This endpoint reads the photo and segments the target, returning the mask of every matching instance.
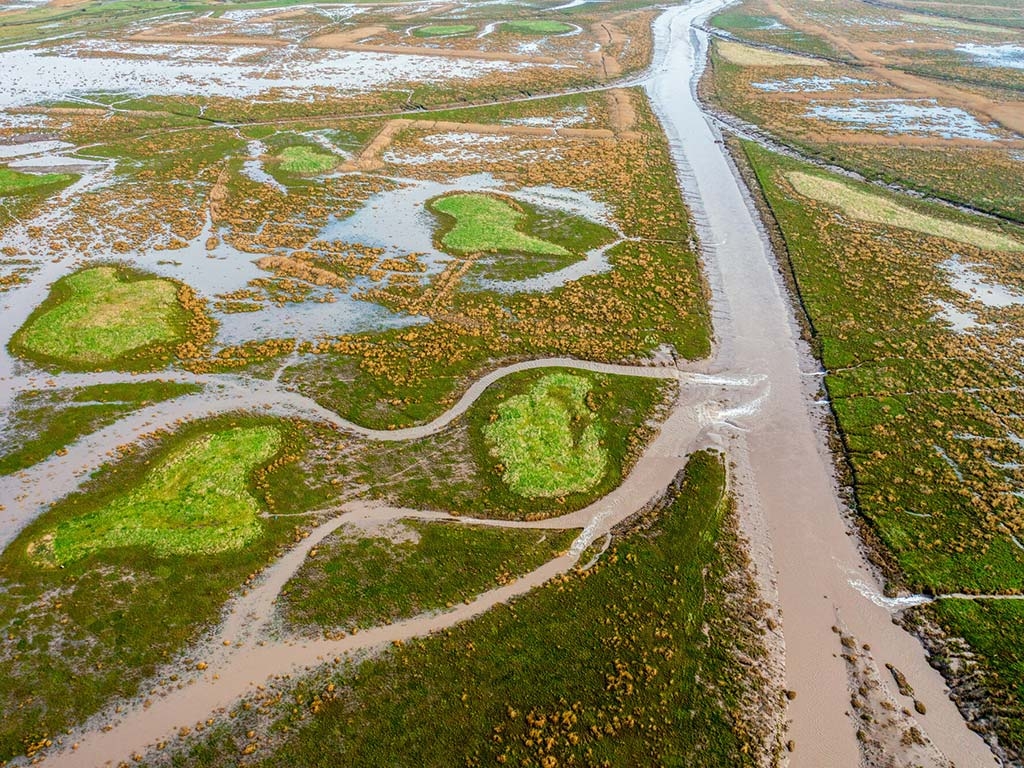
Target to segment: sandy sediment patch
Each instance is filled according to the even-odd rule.
[[[371,26],[362,26],[314,37],[305,42],[305,46],[320,48],[340,48],[345,49],[361,40],[385,34],[388,30],[384,26],[375,25]]]
[[[447,13],[457,8],[457,4],[453,3],[450,3],[439,6],[430,6],[392,17],[397,21],[404,21],[414,19],[426,15],[438,15]]]
[[[599,41],[602,49],[586,54],[587,60],[593,64],[602,68],[606,77],[615,77],[623,72],[617,55],[628,41],[628,37],[617,27],[606,22],[592,24],[590,29],[595,38]]]
[[[729,62],[742,66],[761,67],[807,66],[822,66],[824,62],[807,57],[767,50],[734,42],[718,40],[716,44],[718,53]]]
[[[252,23],[257,24],[270,23],[280,21],[284,21],[297,18],[304,16],[309,12],[308,9],[300,8],[301,9],[286,10],[267,14],[253,19]]]
[[[632,130],[636,123],[636,113],[630,93],[623,89],[613,89],[606,92],[606,96],[612,129],[620,138],[629,139],[640,136]]]

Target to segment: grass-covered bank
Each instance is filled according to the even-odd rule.
[[[201,388],[197,385],[156,381],[152,382],[132,382],[76,388],[71,390],[25,392],[15,398],[5,437],[0,443],[0,475],[10,474],[38,463],[81,437],[111,424],[130,412],[158,402],[198,392]]]
[[[186,551],[168,551],[138,537],[110,535],[97,547],[96,528],[82,525],[91,517],[122,506],[182,451],[200,442],[209,447],[216,436],[271,430],[281,435],[273,462],[265,452],[259,453],[259,469],[237,474],[247,496],[260,500],[260,507],[291,511],[311,507],[321,502],[297,466],[309,447],[308,425],[237,414],[194,424],[127,453],[118,462],[103,468],[87,486],[38,517],[0,556],[0,631],[6,639],[0,655],[0,761],[20,755],[102,708],[110,699],[134,696],[139,686],[217,620],[227,598],[292,540],[296,519],[259,516],[253,522],[260,530],[244,547],[215,551],[202,547]],[[170,515],[175,505],[190,504],[182,495],[188,489],[197,494],[211,477],[197,477],[193,464],[177,461],[172,468],[180,471],[163,511]],[[41,562],[33,544],[59,530],[69,534],[75,556],[63,560],[60,568]],[[173,516],[145,529],[150,538],[174,527]],[[189,526],[192,536],[208,531],[199,519]],[[106,524],[101,532],[109,535],[123,529]],[[145,519],[125,529],[137,533]]]
[[[156,277],[125,266],[101,265],[80,270],[57,281],[46,300],[36,308],[9,343],[12,352],[40,364],[75,370],[117,369],[132,370],[158,368],[175,357],[177,347],[191,340],[202,344],[209,339],[190,339],[201,326],[203,337],[210,334],[204,311],[191,289],[172,280]]]
[[[409,520],[394,524],[379,535],[364,537],[344,531],[327,539],[287,585],[283,613],[290,626],[326,632],[372,626],[451,606],[531,571],[566,550],[579,532],[511,529]]]
[[[943,599],[914,609],[906,619],[908,626],[923,638],[930,652],[931,662],[950,680],[952,695],[967,718],[979,731],[996,733],[1007,764],[1016,765],[1024,756],[1024,648],[1020,642],[1024,626],[1024,600],[981,600]]]
[[[725,484],[725,469],[720,456],[705,452],[692,457],[677,495],[618,534],[616,543],[590,572],[570,574],[450,631],[390,650],[385,656],[367,661],[350,674],[305,685],[287,698],[289,715],[270,729],[244,736],[258,708],[245,709],[212,737],[163,763],[191,767],[236,764],[271,766],[405,765],[636,766],[752,766],[777,747],[767,735],[781,713],[782,695],[767,678],[762,635],[763,610],[750,579]]]

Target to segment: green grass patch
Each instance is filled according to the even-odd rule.
[[[112,266],[100,266],[86,269],[58,280],[54,285],[49,297],[29,318],[12,340],[12,348],[15,352],[31,358],[75,368],[117,367],[145,354],[166,358],[170,356],[170,345],[183,340],[187,315],[177,298],[178,287],[173,281],[150,277]]]
[[[415,521],[409,520],[393,526],[397,541],[386,537],[352,538],[344,532],[333,535],[288,583],[283,601],[286,619],[295,626],[325,630],[349,630],[353,627],[367,627],[447,607],[534,569],[567,549],[578,532],[574,531],[535,531]]]
[[[513,201],[491,195],[478,193],[460,193],[437,198],[428,203],[428,209],[443,216],[441,230],[437,238],[444,249],[457,254],[507,252],[556,256],[568,256],[571,252],[559,245],[525,233],[521,229],[526,215]]]
[[[967,244],[983,250],[1024,251],[1024,242],[981,227],[968,225],[945,218],[920,213],[896,202],[889,197],[852,184],[817,174],[794,171],[787,174],[787,179],[800,194],[840,209],[850,217],[871,223],[905,228],[910,230]]]
[[[19,172],[5,167],[0,167],[0,197],[18,195],[42,187],[49,187],[55,189],[68,184],[75,179],[73,175],[52,173],[44,174],[31,174]]]
[[[248,478],[253,470],[273,457],[281,445],[281,434],[271,426],[241,427],[196,438],[156,465],[137,486],[98,510],[62,523],[29,545],[31,556],[48,565],[65,565],[101,550],[123,547],[145,547],[158,556],[209,554],[238,549],[260,536],[262,527],[258,519],[259,504],[248,488]]]
[[[493,455],[501,461],[503,481],[515,492],[528,498],[564,496],[570,493],[586,491],[598,483],[607,470],[608,456],[601,444],[605,431],[604,423],[593,414],[598,407],[592,396],[592,383],[586,378],[567,373],[555,373],[542,378],[526,393],[514,396],[501,403],[492,417],[493,421],[482,429]]]
[[[142,443],[93,475],[86,487],[57,503],[30,525],[0,555],[0,632],[5,639],[0,654],[0,760],[10,760],[44,737],[56,739],[66,729],[85,720],[114,698],[135,696],[139,686],[219,620],[225,601],[250,575],[274,560],[295,537],[295,517],[262,517],[262,534],[242,548],[211,553],[159,555],[148,545],[98,549],[59,568],[42,567],[29,552],[29,544],[75,520],[116,505],[186,447],[213,435],[239,429],[274,429],[280,433],[281,455],[298,458],[286,461],[279,460],[246,474],[240,481],[270,510],[300,513],[325,502],[316,464],[309,458],[318,453],[319,432],[312,425],[236,414],[189,425],[175,434]],[[234,474],[244,475],[236,464]]]
[[[501,26],[501,30],[515,34],[538,35],[562,34],[575,30],[572,25],[562,22],[547,20],[516,20],[504,22]]]
[[[111,424],[130,412],[156,402],[198,392],[200,386],[168,382],[141,382],[90,386],[67,391],[41,391],[21,394],[16,398],[8,424],[7,437],[0,445],[0,475],[10,474],[36,464],[81,437]]]
[[[329,172],[338,165],[339,160],[337,156],[305,146],[291,146],[284,148],[278,157],[280,167],[286,172],[307,175],[315,175]]]
[[[442,433],[421,440],[394,444],[385,452],[371,442],[347,452],[336,468],[348,484],[369,486],[371,495],[402,507],[444,509],[467,515],[506,518],[548,516],[582,508],[618,486],[656,430],[662,405],[673,391],[671,383],[653,379],[606,375],[568,369],[535,369],[504,378],[487,389],[464,416]],[[509,484],[507,460],[493,455],[494,443],[485,436],[500,421],[502,409],[511,401],[513,410],[531,399],[556,412],[553,418],[535,420],[552,431],[544,436],[565,442],[556,447],[541,444],[538,435],[527,431],[537,424],[520,422],[508,412],[500,429],[508,432],[509,449],[521,451],[524,462],[531,458],[527,451],[536,451],[546,463],[541,469],[524,463],[522,483],[537,482],[546,491],[559,483],[562,494],[554,498],[546,494],[523,495],[522,486]],[[592,457],[578,455],[580,436],[593,424],[601,424],[600,465],[591,465]],[[595,474],[596,482],[582,482],[571,491],[565,477],[579,481],[580,474],[567,475],[579,465]],[[528,418],[535,415],[526,407]]]
[[[613,242],[617,236],[612,230],[598,223],[586,218],[555,209],[540,207],[517,201],[517,205],[525,215],[520,223],[523,233],[548,243],[554,243],[563,249],[563,253],[551,254],[532,253],[527,256],[508,254],[486,255],[475,261],[467,277],[470,282],[475,278],[503,281],[528,279],[561,269],[579,260],[587,252]]]
[[[477,30],[477,26],[472,24],[442,24],[440,25],[429,25],[416,28],[412,33],[414,36],[423,38],[434,37],[442,37],[463,36],[471,34]]]
[[[499,605],[481,617],[362,663],[352,674],[312,683],[286,698],[288,714],[260,743],[279,744],[256,764],[261,766],[420,765],[426,768],[471,765],[693,766],[741,768],[758,764],[768,746],[750,713],[771,717],[778,712],[782,692],[771,692],[759,672],[764,654],[756,621],[762,606],[743,568],[744,561],[725,493],[725,467],[717,455],[702,452],[691,459],[679,495],[643,521],[644,531],[624,537],[592,570],[550,583],[507,605]],[[233,726],[191,750],[174,758],[182,768],[231,764],[247,741],[241,736],[252,713],[240,712]],[[736,657],[741,653],[755,663],[742,666]]]

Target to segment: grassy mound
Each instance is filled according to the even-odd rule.
[[[538,381],[528,393],[512,397],[498,406],[494,420],[482,430],[495,456],[503,463],[503,481],[515,492],[528,498],[564,496],[569,493],[586,491],[599,482],[607,470],[608,454],[601,444],[605,428],[589,406],[592,384],[587,378],[565,373],[554,373]]]
[[[534,35],[563,34],[571,31],[575,28],[568,23],[545,20],[520,20],[518,21],[509,21],[502,24],[502,29],[512,33]]]
[[[184,336],[186,313],[177,299],[178,286],[170,280],[140,276],[114,267],[103,266],[86,269],[57,281],[47,301],[37,309],[13,339],[12,346],[15,351],[26,356],[73,367],[105,367],[121,362],[131,355],[151,348],[180,342]]]
[[[840,209],[852,218],[869,223],[900,227],[924,234],[953,240],[985,250],[1012,251],[1024,251],[1024,242],[978,227],[947,220],[917,212],[885,197],[837,180],[806,172],[794,171],[785,175],[799,194]]]
[[[334,155],[316,150],[308,146],[291,146],[282,150],[278,157],[281,169],[290,173],[306,175],[314,175],[329,172],[338,165],[339,159]]]
[[[460,602],[513,577],[526,573],[567,549],[576,535],[577,531],[536,531],[404,521],[396,532],[407,534],[409,539],[367,538],[354,539],[337,534],[322,546],[317,556],[309,560],[288,585],[285,606],[287,620],[297,625],[327,629],[348,629],[354,626],[365,627],[399,619]]]
[[[467,35],[476,31],[477,26],[469,24],[450,24],[448,25],[431,25],[420,27],[414,30],[412,34],[417,37],[461,36]]]
[[[18,172],[5,167],[0,167],[0,197],[22,194],[42,187],[64,185],[70,182],[75,178],[68,174],[58,174],[54,173],[42,174],[30,174]]]
[[[567,256],[571,253],[562,246],[522,232],[520,227],[527,215],[511,202],[491,195],[475,193],[461,193],[445,196],[431,201],[427,206],[433,211],[449,218],[444,224],[439,240],[445,250],[461,254],[484,252],[512,252],[558,256]]]
[[[675,392],[674,382],[640,377],[606,375],[570,369],[537,369],[512,374],[492,385],[450,429],[423,439],[396,443],[384,452],[373,441],[353,446],[333,467],[346,485],[369,487],[373,496],[394,506],[422,509],[443,509],[462,515],[506,519],[532,519],[560,514],[587,506],[616,488],[629,472],[645,446],[656,433],[661,407]],[[584,399],[590,412],[584,419],[602,422],[601,450],[607,452],[606,470],[594,486],[556,498],[524,496],[505,482],[507,466],[493,454],[493,443],[485,437],[485,430],[493,425],[500,406],[512,398],[525,397],[544,379],[558,371],[574,379],[584,379],[589,393]],[[583,420],[575,424],[582,430]]]
[[[278,450],[281,440],[279,431],[269,425],[221,431],[189,442],[150,471],[139,486],[94,512],[63,522],[52,531],[29,545],[31,555],[39,561],[52,565],[64,565],[104,549],[139,546],[148,548],[158,556],[213,553],[238,549],[259,536],[261,529],[257,516],[259,508],[247,485],[247,479],[252,470],[269,460]]]

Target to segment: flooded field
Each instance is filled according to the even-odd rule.
[[[866,152],[1024,152],[1011,109],[884,65],[884,52],[925,29],[933,46],[947,30],[849,0],[824,8],[810,0],[704,0],[664,9],[603,2],[246,5],[63,1],[0,9],[0,309],[5,317],[0,365],[0,627],[0,763],[86,767],[128,761],[155,766],[459,764],[768,766],[995,765],[989,742],[1005,730],[965,719],[907,622],[952,620],[945,606],[1015,588],[1023,534],[1014,506],[1023,492],[1011,351],[1024,299],[1017,226],[904,195],[899,163],[886,190],[814,162]],[[791,246],[790,278],[810,299],[813,327],[802,332],[768,230]],[[943,47],[1005,45],[961,29]],[[875,483],[841,488],[845,457]],[[878,527],[868,559],[851,520]],[[759,140],[742,147],[718,131],[720,123]],[[706,32],[712,17],[730,27],[728,41]],[[984,543],[966,548],[972,521]]]

